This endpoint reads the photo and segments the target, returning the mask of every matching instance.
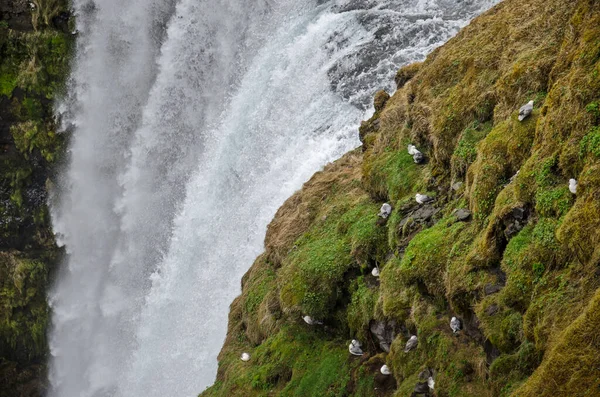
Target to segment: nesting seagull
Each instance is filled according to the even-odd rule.
[[[455,317],[452,317],[450,322],[450,326],[453,332],[454,333],[455,333],[459,332],[462,328],[461,321]]]
[[[309,325],[319,325],[324,324],[320,321],[315,320],[310,316],[307,315],[302,317],[305,322]]]
[[[381,368],[380,370],[381,374],[386,375],[390,375],[391,372],[388,366],[384,364]]]
[[[521,121],[528,117],[532,114],[533,110],[534,101],[532,100],[525,105],[520,108],[519,113],[518,120]]]
[[[424,159],[424,155],[413,145],[409,144],[407,150],[408,148],[408,153],[413,156],[413,159],[416,164],[418,164],[422,163]]]
[[[572,194],[576,194],[577,189],[578,185],[578,183],[576,179],[571,178],[569,181],[569,189]]]
[[[353,355],[360,356],[364,354],[361,348],[361,346],[360,342],[356,340],[352,340],[349,346],[349,352]]]
[[[250,355],[248,353],[244,352],[244,354],[243,352],[240,358],[242,361],[246,362],[250,360]]]
[[[387,219],[391,213],[392,209],[391,205],[387,203],[384,203],[381,207],[378,216],[384,219]]]
[[[427,384],[430,389],[433,390],[435,385],[435,381],[434,381],[433,377],[430,376],[428,379]]]
[[[379,267],[374,267],[376,268],[373,268],[371,273],[374,277],[378,277],[380,276],[380,272],[378,268]]]
[[[434,198],[433,198],[429,196],[417,193],[415,197],[416,200],[418,204],[425,204],[434,201]]]
[[[406,352],[406,353],[415,348],[418,344],[418,340],[416,335],[412,335],[407,342],[405,346],[404,352]]]

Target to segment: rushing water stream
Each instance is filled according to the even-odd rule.
[[[49,296],[53,312],[50,367],[51,397],[150,396],[195,396],[215,380],[217,356],[225,337],[229,304],[239,292],[240,278],[262,250],[266,227],[278,207],[318,169],[359,144],[357,130],[360,120],[369,114],[372,95],[380,88],[393,89],[393,75],[400,65],[419,60],[453,35],[474,16],[498,0],[114,0],[74,0],[79,34],[69,96],[60,106],[64,125],[73,131],[68,165],[63,173],[53,207],[54,228],[60,244],[66,245],[68,257]]]

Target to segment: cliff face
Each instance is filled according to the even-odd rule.
[[[363,123],[360,133],[363,146],[320,171],[279,209],[266,235],[265,250],[242,280],[242,294],[232,303],[227,338],[221,353],[217,381],[202,396],[317,395],[346,396],[409,396],[428,371],[435,378],[435,396],[579,396],[600,394],[600,341],[597,330],[600,325],[600,18],[600,1],[506,0],[470,24],[453,39],[430,55],[424,63],[403,68],[397,75],[398,90],[391,98],[379,92],[374,117]],[[416,165],[405,148],[412,142],[427,156],[426,164]],[[517,121],[519,107],[534,99],[533,115],[522,122]],[[357,358],[347,352],[352,338],[361,340],[365,354]],[[393,213],[386,222],[376,216],[384,200],[393,205]],[[432,204],[418,205],[413,198],[416,192],[436,197]],[[448,323],[453,315],[462,320],[463,330],[454,336]],[[406,354],[403,349],[410,335],[418,335],[418,347]],[[309,326],[301,319],[307,314],[325,324]],[[579,180],[576,196],[568,190],[570,177]],[[471,217],[458,219],[456,209],[469,209]],[[392,369],[388,377],[378,372],[384,362]],[[376,265],[382,270],[379,279],[370,274]],[[243,351],[252,355],[247,363],[238,358]]]
[[[41,395],[45,387],[45,363],[47,356],[46,329],[49,321],[46,291],[51,274],[59,255],[52,233],[47,205],[47,187],[50,183],[51,169],[62,149],[64,138],[56,133],[56,122],[52,108],[52,100],[61,92],[68,68],[68,56],[73,39],[69,29],[69,16],[66,2],[61,0],[0,0],[0,385],[0,396],[30,396]]]

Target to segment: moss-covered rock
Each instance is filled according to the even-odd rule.
[[[51,229],[49,212],[47,206],[47,187],[52,176],[52,166],[60,156],[64,143],[64,136],[57,133],[52,101],[62,90],[68,71],[68,65],[73,38],[57,25],[57,17],[62,14],[62,22],[68,21],[67,2],[62,0],[43,1],[33,0],[34,7],[30,7],[28,2],[1,2],[0,7],[0,119],[0,381],[2,385],[0,395],[21,396],[42,395],[46,381],[45,363],[48,353],[46,338],[49,313],[46,298],[46,290],[59,255]]]

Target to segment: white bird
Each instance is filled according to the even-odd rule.
[[[378,277],[380,276],[380,272],[378,268],[376,267],[374,268],[373,268],[371,273],[374,277]]]
[[[413,159],[416,164],[420,164],[424,159],[424,155],[416,148],[416,146],[409,144],[407,148],[408,152],[412,157],[413,155]]]
[[[433,198],[429,196],[417,193],[415,197],[416,200],[418,204],[423,204],[428,203],[434,201],[434,198]]]
[[[434,389],[435,383],[434,379],[430,376],[428,379],[427,383],[429,388],[432,390]]]
[[[250,360],[250,355],[248,353],[244,352],[244,354],[243,352],[240,358],[242,361],[246,362]]]
[[[356,340],[352,340],[349,346],[349,352],[353,355],[360,356],[364,354],[361,348],[361,346],[360,342]]]
[[[450,326],[453,332],[456,333],[461,330],[461,321],[455,317],[452,317],[450,322]]]
[[[572,194],[576,194],[577,189],[578,185],[578,183],[576,179],[571,178],[569,181],[569,189]]]
[[[320,321],[315,320],[310,316],[307,315],[302,317],[305,322],[309,325],[319,325],[324,324]]]
[[[518,121],[522,121],[528,117],[532,114],[533,110],[534,101],[532,100],[527,103],[527,104],[522,106],[519,111]]]
[[[381,374],[385,375],[389,375],[391,372],[388,366],[384,364],[381,368],[380,370]]]
[[[378,216],[384,219],[387,219],[391,213],[392,209],[391,205],[387,203],[384,203],[381,207]]]
[[[404,352],[408,352],[413,349],[418,345],[418,339],[416,335],[412,335],[407,342],[405,346]]]

